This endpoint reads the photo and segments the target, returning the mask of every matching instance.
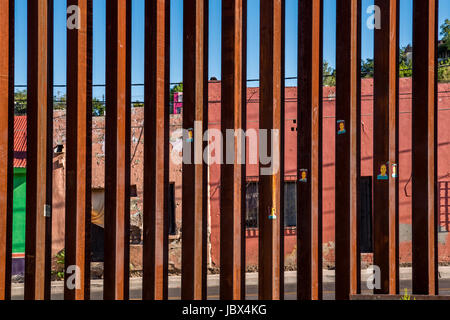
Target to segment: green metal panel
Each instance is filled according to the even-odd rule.
[[[25,211],[26,207],[26,168],[14,168],[14,187],[13,210],[13,248],[13,253],[25,253],[25,221],[26,215]]]

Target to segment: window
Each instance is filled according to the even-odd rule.
[[[176,227],[175,208],[175,184],[170,182],[169,187],[169,194],[168,215],[169,235],[176,235],[177,233]]]
[[[246,228],[258,228],[258,204],[259,199],[258,194],[258,182],[248,182],[246,186]]]
[[[446,181],[442,182],[439,182],[439,232],[450,232],[450,181]]]
[[[361,177],[360,184],[360,197],[361,201],[360,218],[360,247],[361,253],[373,253],[372,218],[372,177]]]
[[[296,182],[285,182],[284,187],[284,202],[285,208],[284,207],[285,218],[285,222],[284,220],[285,227],[296,227],[297,219],[297,187]]]
[[[258,213],[259,199],[258,192],[259,182],[247,182],[246,191],[246,228],[258,228]],[[297,196],[296,187],[296,182],[290,182],[285,182],[285,192],[284,196],[285,202],[285,227],[295,227],[296,225]]]

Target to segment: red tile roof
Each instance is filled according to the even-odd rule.
[[[14,127],[14,168],[26,168],[26,162],[27,140],[27,116],[15,116]]]

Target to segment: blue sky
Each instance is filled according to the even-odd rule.
[[[54,81],[56,85],[66,85],[66,0],[55,0],[54,16],[55,22],[54,30],[55,42]],[[132,17],[133,21],[132,54],[132,83],[143,83],[144,77],[144,0],[132,0],[133,8]],[[105,84],[105,12],[106,0],[94,0],[94,31],[93,84]],[[171,82],[182,82],[182,64],[183,0],[171,0]],[[16,85],[26,85],[26,78],[27,0],[16,0],[16,17],[15,21],[16,33],[16,67],[15,78]],[[259,79],[259,6],[260,0],[248,0],[248,79]],[[209,74],[220,79],[221,67],[221,0],[210,0],[210,13]],[[297,46],[298,0],[286,0],[286,77],[293,77],[297,76]],[[335,66],[336,27],[335,22],[336,0],[324,0],[324,59]],[[400,0],[401,5],[400,30],[400,45],[404,46],[412,42],[412,6],[413,0]],[[369,16],[366,12],[367,7],[373,4],[374,0],[362,0],[362,59],[373,57],[373,32],[367,28],[365,23]],[[439,25],[447,18],[450,18],[450,0],[440,0]],[[133,90],[133,100],[143,100],[143,88],[136,86]],[[101,99],[104,93],[104,88],[95,86],[93,95]],[[65,88],[55,88],[55,93],[65,93]],[[286,85],[296,85],[296,80],[287,80]],[[252,83],[248,85],[257,85],[257,83]]]

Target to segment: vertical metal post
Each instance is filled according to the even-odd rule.
[[[381,274],[381,288],[376,290],[376,294],[389,294],[394,295],[399,293],[398,254],[397,234],[398,230],[398,109],[398,60],[399,48],[398,34],[399,0],[376,0],[375,4],[380,8],[381,29],[375,29],[374,84],[374,94],[373,175],[373,201],[374,223],[374,264],[380,268]]]
[[[413,70],[412,89],[413,93],[412,118],[412,234],[412,246],[413,290],[414,294],[421,294],[436,295],[438,291],[437,224],[437,103],[437,52],[438,0],[414,0],[413,7]]]
[[[246,173],[247,175],[246,165],[242,166],[241,181],[242,190],[241,195],[241,240],[242,238],[241,247],[241,300],[246,300],[246,221],[246,212],[247,208],[246,201]],[[247,129],[247,18],[248,20],[247,11],[247,1],[243,1],[242,8],[242,36],[241,38],[242,42],[241,47],[242,45],[242,79],[241,83],[242,87],[242,93],[241,97],[242,101],[242,128],[246,133]],[[244,155],[244,159],[246,159],[247,150]]]
[[[91,223],[92,201],[92,117],[93,113],[92,104],[92,84],[93,62],[93,0],[87,0],[87,9],[88,13],[87,18],[87,80],[86,97],[87,101],[86,114],[87,112],[86,129],[86,178],[85,223],[85,265],[84,269],[85,275],[85,282],[84,287],[85,291],[84,296],[84,300],[90,300],[91,282]]]
[[[265,144],[266,148],[271,155],[271,162],[267,164],[260,164],[259,190],[259,294],[260,300],[280,300],[280,221],[279,217],[284,214],[280,209],[280,187],[281,183],[280,162],[280,144],[281,114],[282,80],[282,16],[283,0],[269,0],[260,2],[260,29],[260,110],[260,147]],[[261,135],[264,130],[267,134],[267,141],[263,140]]]
[[[221,112],[222,134],[225,140],[223,151],[224,164],[221,165],[221,186],[220,193],[221,197],[220,230],[220,295],[222,300],[238,300],[242,296],[241,280],[242,256],[241,245],[243,240],[241,231],[242,215],[246,215],[242,210],[242,186],[242,170],[245,160],[245,134],[242,130],[243,121],[242,95],[246,95],[242,90],[242,70],[244,66],[242,52],[243,14],[243,0],[222,1],[222,95]]]
[[[48,30],[49,8],[47,0],[28,0],[28,44],[28,61],[27,80],[28,84],[27,103],[27,184],[26,197],[27,201],[26,208],[26,250],[25,273],[25,300],[41,300],[45,299],[46,237],[46,195],[47,165],[48,158],[47,149],[47,118],[48,94],[53,94],[48,92],[48,66],[49,60],[47,55],[48,45]]]
[[[145,111],[144,128],[145,132],[144,151],[144,220],[143,299],[156,300],[168,299],[168,215],[169,157],[169,111],[170,53],[169,49],[170,43],[170,0],[154,0],[145,2],[146,23],[145,96]]]
[[[360,119],[361,115],[360,100],[360,72],[361,0],[337,0],[337,35],[336,72],[337,76],[336,99],[336,116],[337,120],[336,133],[335,219],[336,257],[336,300],[347,300],[350,296],[360,292],[360,261],[358,224],[359,208],[360,154]]]
[[[131,1],[121,0],[107,0],[106,5],[106,21],[107,27],[106,46],[107,50],[106,63],[106,131],[105,186],[105,235],[104,296],[105,300],[127,300],[129,293],[129,196],[130,162],[130,128],[131,124],[130,117],[130,65],[131,58],[130,53],[131,41],[130,37],[131,31]]]
[[[53,78],[54,68],[53,64],[54,58],[54,42],[53,35],[54,23],[53,19],[54,9],[53,0],[48,0],[48,8],[47,49],[47,57],[48,61],[47,68],[47,75],[48,79],[47,84],[47,90],[50,94],[47,95],[47,153],[46,174],[46,203],[48,204],[46,218],[46,232],[45,265],[45,287],[44,300],[51,300],[51,280],[52,272],[51,268],[52,260],[52,211],[53,189],[53,88],[54,76]]]
[[[208,63],[207,55],[208,13],[208,0],[186,0],[183,4],[184,23],[183,78],[184,87],[183,120],[184,135],[183,139],[182,214],[182,291],[181,295],[183,300],[197,300],[206,299],[206,225],[207,214],[206,197],[207,175],[206,166],[203,162],[203,134],[206,130],[208,125],[208,99],[208,86],[207,73],[205,69]],[[195,142],[190,142],[191,137]]]
[[[281,6],[281,62],[280,60],[281,68],[281,84],[280,88],[281,92],[280,101],[280,110],[281,114],[280,125],[280,182],[279,190],[280,196],[280,213],[279,217],[280,237],[280,258],[279,262],[280,276],[279,284],[280,282],[280,300],[285,300],[285,279],[284,275],[285,265],[285,254],[284,256],[285,248],[285,151],[286,133],[285,129],[286,125],[285,108],[285,70],[286,66],[285,62],[286,18],[286,10],[285,1],[282,1]]]
[[[204,1],[204,13],[203,22],[204,26],[203,37],[203,77],[204,81],[203,94],[203,130],[204,134],[203,141],[203,150],[205,150],[208,146],[209,137],[207,132],[209,128],[209,1]],[[202,240],[203,245],[202,250],[202,293],[203,299],[207,300],[208,290],[208,286],[207,282],[208,274],[208,232],[207,232],[209,224],[208,203],[208,196],[204,195],[202,199],[202,208],[203,212],[202,223],[202,231],[203,229]],[[205,194],[208,189],[209,183],[209,177],[208,170],[210,165],[204,162],[202,166],[203,177],[202,186],[202,191],[203,189]]]
[[[242,69],[241,74],[242,82],[241,80],[242,90],[241,100],[242,106],[242,128],[246,133],[247,129],[247,18],[248,20],[247,11],[247,1],[243,1],[242,6],[242,34],[241,38],[242,54]],[[246,212],[247,208],[246,201],[246,164],[242,166],[241,179],[241,185],[242,189],[241,194],[241,240],[242,238],[241,247],[241,295],[240,300],[246,300],[246,221]],[[244,159],[246,160],[247,151],[245,147]]]
[[[0,43],[3,53],[0,57],[0,133],[0,181],[2,181],[0,188],[0,296],[0,300],[7,300],[11,299],[11,281],[12,247],[12,211],[13,189],[13,148],[14,126],[14,0],[0,1]]]
[[[319,300],[322,296],[321,288],[322,276],[321,268],[322,264],[321,239],[321,213],[319,204],[322,200],[322,195],[320,185],[322,167],[321,166],[320,142],[322,138],[321,126],[322,98],[322,49],[322,0],[299,0],[299,48],[298,115],[299,121],[298,142],[297,217],[298,234],[297,253],[298,268],[297,273],[297,292],[299,300]]]
[[[85,260],[89,259],[85,251],[86,242],[91,241],[86,236],[87,225],[86,220],[87,207],[86,202],[88,186],[90,185],[90,177],[87,173],[88,164],[91,160],[88,156],[88,144],[90,132],[88,123],[91,116],[89,112],[88,101],[92,98],[88,95],[89,77],[88,64],[90,48],[89,50],[88,32],[92,31],[88,23],[92,14],[91,0],[69,0],[66,6],[79,6],[79,29],[68,27],[67,34],[67,138],[66,186],[65,253],[65,279],[69,278],[75,272],[79,273],[76,278],[80,285],[73,287],[73,283],[67,283],[64,287],[64,295],[66,300],[85,300]],[[70,266],[76,266],[75,270]]]

